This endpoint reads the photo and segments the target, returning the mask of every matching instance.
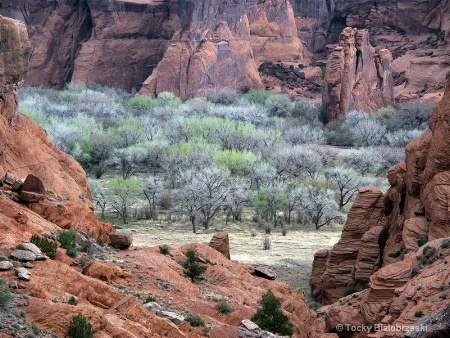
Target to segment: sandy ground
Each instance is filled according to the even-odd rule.
[[[331,248],[339,239],[341,232],[341,227],[324,227],[318,231],[311,229],[297,229],[288,231],[287,236],[282,236],[279,228],[271,232],[271,250],[263,250],[263,231],[259,231],[255,237],[251,237],[250,228],[245,225],[237,223],[230,225],[226,228],[220,230],[229,231],[231,259],[248,264],[270,266],[277,274],[278,279],[302,290],[305,294],[309,293],[308,282],[311,270],[314,254],[317,250]],[[166,244],[170,246],[177,247],[193,242],[204,242],[208,243],[214,234],[215,230],[193,234],[187,225],[161,224],[144,225],[140,224],[126,226],[134,233],[134,246],[148,247]]]

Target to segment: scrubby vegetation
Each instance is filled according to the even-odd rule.
[[[14,301],[14,297],[6,283],[6,281],[4,278],[0,278],[0,311],[9,304]]]
[[[279,300],[275,297],[270,289],[266,294],[263,295],[261,300],[259,303],[261,307],[257,310],[256,314],[252,317],[252,321],[253,321],[260,326],[260,328],[271,332],[285,336],[292,336],[293,332],[293,325],[289,321],[288,317],[282,312],[281,308],[281,304]]]
[[[221,215],[225,223],[242,221],[243,210],[251,209],[253,221],[261,228],[268,223],[275,228],[282,224],[285,232],[292,223],[311,225],[318,229],[324,226],[342,222],[360,186],[367,185],[381,186],[388,168],[404,158],[404,145],[423,131],[431,112],[431,106],[417,103],[382,109],[376,114],[353,111],[341,121],[324,128],[319,120],[321,108],[304,101],[293,102],[287,94],[277,95],[267,91],[251,90],[244,94],[233,90],[223,90],[204,99],[191,99],[183,102],[171,93],[163,92],[156,98],[133,96],[117,89],[102,87],[94,84],[84,85],[72,83],[63,91],[38,88],[23,88],[20,93],[20,111],[32,118],[43,127],[58,146],[79,161],[88,172],[94,199],[102,218],[113,211],[126,225],[130,219],[157,220],[162,212],[169,222],[175,219],[188,221],[196,233],[200,227],[208,230]],[[349,146],[360,148],[348,149],[336,148],[330,146]]]
[[[56,255],[57,244],[55,242],[43,237],[41,237],[37,235],[32,235],[30,242],[34,244],[45,254],[51,259],[55,259]]]
[[[75,239],[76,235],[76,231],[72,230],[63,230],[58,236],[57,240],[60,242],[62,248],[66,249],[67,256],[68,255],[72,257],[76,257],[78,253],[76,246]]]
[[[207,269],[207,267],[205,266],[201,266],[197,264],[198,255],[197,251],[193,250],[188,250],[186,253],[187,258],[188,258],[184,265],[184,269],[183,271],[186,276],[190,278],[192,282],[194,282],[199,279],[202,275]]]
[[[80,312],[79,314],[73,317],[69,325],[69,337],[74,338],[92,338],[93,336],[92,326],[88,321],[86,317],[84,317]]]

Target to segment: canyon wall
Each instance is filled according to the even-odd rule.
[[[145,80],[143,92],[154,95],[162,91],[169,90],[182,97],[203,95],[225,87],[241,89],[247,87],[262,87],[261,79],[257,70],[257,62],[268,60],[296,62],[303,60],[303,48],[297,34],[292,8],[287,0],[275,0],[255,1],[250,0],[228,1],[123,0],[107,1],[79,0],[75,1],[53,1],[5,0],[1,6],[0,14],[24,20],[27,24],[33,49],[26,85],[43,85],[62,89],[67,82],[94,82],[110,86],[119,86],[127,90],[140,89]]]

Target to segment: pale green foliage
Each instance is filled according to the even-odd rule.
[[[292,103],[289,96],[285,94],[281,94],[279,95],[275,95],[271,96],[266,100],[265,105],[268,110],[270,116],[285,117],[289,116],[290,115],[293,108]]]
[[[111,207],[122,217],[124,224],[128,224],[129,212],[129,208],[137,202],[138,198],[141,194],[141,189],[139,184],[134,178],[129,178],[125,180],[114,179],[110,180],[108,184],[109,192],[109,198]]]
[[[252,168],[260,158],[252,152],[235,150],[224,150],[216,152],[216,165],[219,167],[227,167],[230,172],[232,176],[245,176],[249,174]]]

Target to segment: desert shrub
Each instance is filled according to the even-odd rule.
[[[362,148],[358,152],[350,154],[347,158],[348,165],[357,171],[364,176],[368,174],[379,175],[383,172],[384,164],[380,154],[377,150],[370,148]]]
[[[423,311],[416,311],[414,315],[414,316],[418,318],[423,316],[424,315]]]
[[[270,250],[271,246],[271,242],[272,240],[270,234],[268,234],[266,233],[263,237],[263,249],[266,250]]]
[[[191,279],[192,282],[199,279],[202,275],[207,269],[207,267],[205,266],[200,266],[196,263],[197,257],[198,259],[198,254],[196,250],[189,250],[185,253],[188,259],[185,263],[184,266],[184,274]]]
[[[189,322],[191,326],[196,327],[203,327],[205,326],[205,322],[204,321],[200,316],[194,315],[188,315],[185,319],[185,321]]]
[[[399,130],[388,133],[385,135],[387,144],[392,147],[403,147],[403,148],[410,142],[422,134],[424,132],[421,130],[416,129],[410,130],[405,130],[401,129],[403,130]]]
[[[128,101],[128,105],[135,110],[137,114],[140,114],[151,110],[157,106],[158,102],[154,99],[148,96],[142,95],[138,95],[140,96],[135,96]]]
[[[275,95],[271,96],[266,100],[265,105],[268,110],[270,116],[285,117],[289,116],[291,114],[292,108],[292,104],[289,96],[285,94],[281,94],[279,95]]]
[[[359,291],[357,288],[352,287],[347,289],[344,292],[344,296],[348,296],[355,293]]]
[[[418,101],[406,103],[401,103],[398,108],[398,110],[384,116],[386,126],[389,131],[395,131],[403,129],[408,130],[412,130],[416,129],[425,130],[428,126],[428,122],[431,117],[432,112],[434,107],[434,103],[427,101],[422,102]]]
[[[144,304],[151,302],[156,302],[156,297],[152,295],[150,295],[145,299]]]
[[[169,255],[171,254],[170,251],[169,247],[166,245],[162,245],[164,246],[160,246],[159,249],[160,253],[164,255]]]
[[[35,336],[39,336],[41,335],[41,331],[39,326],[37,324],[33,323],[31,329],[32,327],[32,331]]]
[[[68,301],[68,304],[71,305],[72,305],[76,306],[78,303],[77,299],[73,296],[72,295]]]
[[[419,237],[417,241],[417,243],[418,247],[422,247],[424,245],[428,242],[428,235],[424,235],[420,237]]]
[[[450,240],[448,239],[444,239],[441,244],[440,247],[444,249],[449,247],[450,245]]]
[[[285,236],[286,236],[288,231],[287,225],[284,221],[282,224],[281,231],[282,229],[282,235]]]
[[[252,90],[254,89],[250,90],[242,96],[250,102],[259,105],[264,106],[268,98],[273,96],[274,95],[271,91],[265,90]]]
[[[256,313],[251,319],[253,321],[260,326],[261,329],[274,333],[281,335],[285,335],[290,336],[293,334],[293,325],[289,321],[288,317],[282,312],[281,308],[281,304],[279,300],[274,296],[270,289],[266,294],[264,294],[259,302],[260,306]]]
[[[324,131],[320,128],[315,127],[307,125],[302,125],[304,126],[289,128],[283,132],[283,136],[285,140],[294,145],[305,144],[325,144],[327,140],[326,139]]]
[[[4,308],[5,307],[9,304],[14,301],[14,297],[9,288],[6,284],[6,280],[4,278],[0,278],[0,309]]]
[[[77,250],[75,241],[76,231],[74,230],[63,230],[58,236],[57,240],[66,251],[67,255],[71,256],[72,257],[76,257],[77,253],[78,253]]]
[[[216,104],[225,105],[230,105],[237,104],[240,97],[240,93],[236,90],[232,89],[221,89],[221,90],[214,94],[209,95],[208,97],[208,101],[209,101]]]
[[[233,310],[229,304],[225,299],[223,299],[217,304],[216,308],[219,312],[224,313],[231,313]]]
[[[345,134],[350,135],[353,145],[359,147],[363,147],[379,145],[382,141],[386,132],[385,126],[377,119],[368,113],[357,111],[350,111],[345,117],[340,128]]]
[[[250,231],[250,233],[252,237],[256,237],[257,235],[257,230],[254,228],[253,227]]]
[[[301,121],[302,124],[306,124],[314,126],[318,126],[320,123],[319,119],[320,111],[320,107],[317,105],[313,105],[306,101],[301,100],[296,102],[293,109],[291,113],[292,117],[297,118]]]
[[[159,105],[166,107],[174,107],[178,106],[182,103],[181,99],[175,96],[172,92],[169,92],[165,91],[167,92],[162,92],[158,94],[157,98]]]
[[[69,325],[69,337],[74,338],[93,338],[93,335],[92,326],[84,316],[80,313],[76,316],[72,317],[72,319]]]
[[[30,242],[34,244],[44,253],[51,259],[55,259],[56,255],[57,244],[53,241],[49,240],[44,237],[41,237],[35,234],[31,236]]]
[[[390,253],[388,256],[393,258],[397,258],[402,254],[402,250],[398,250],[398,251]]]

